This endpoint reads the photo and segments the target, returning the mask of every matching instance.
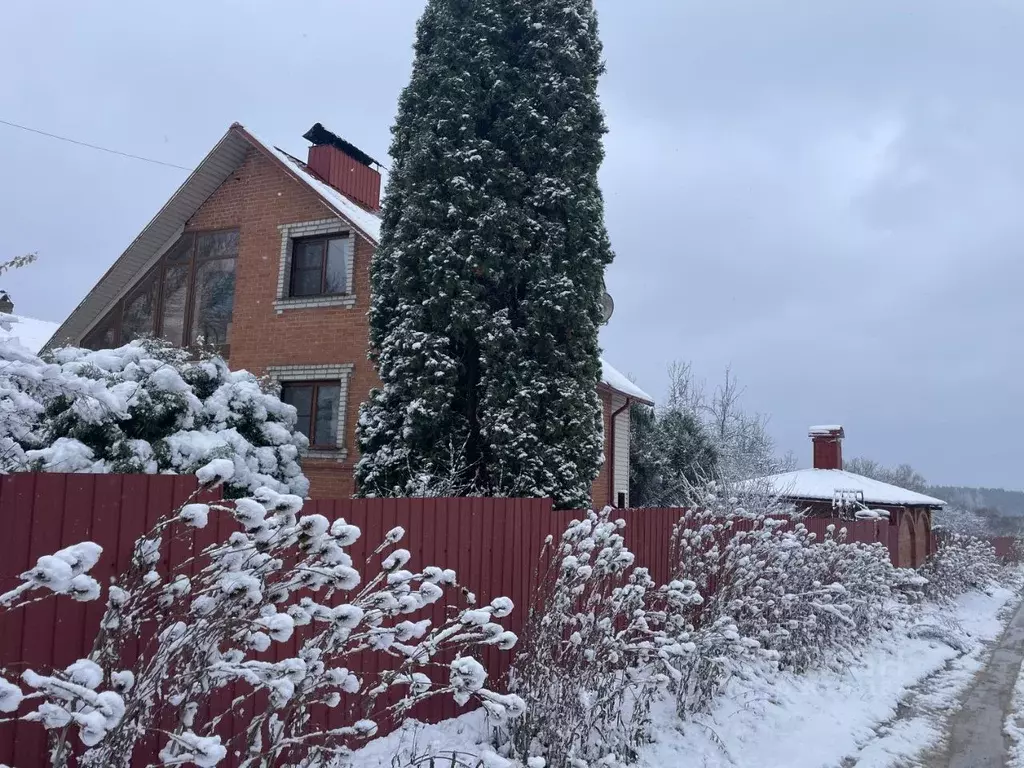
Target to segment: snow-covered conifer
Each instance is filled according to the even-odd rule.
[[[482,1],[470,3],[430,0],[418,27],[413,76],[400,101],[391,152],[393,160],[385,201],[381,242],[372,264],[371,348],[383,384],[364,405],[358,425],[362,457],[356,471],[362,494],[397,495],[423,491],[423,478],[458,478],[468,494],[551,496],[563,506],[585,506],[601,457],[598,341],[604,268],[613,257],[603,222],[603,201],[597,182],[605,125],[595,92],[603,64],[592,0]]]

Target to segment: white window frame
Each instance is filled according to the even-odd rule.
[[[348,457],[348,448],[346,442],[347,413],[349,384],[354,368],[352,363],[338,364],[268,366],[267,375],[280,387],[283,383],[298,382],[339,382],[339,396],[336,443],[337,448],[328,450],[316,449],[308,449],[302,452],[303,457],[315,459],[319,458],[343,461]]]
[[[356,297],[354,293],[354,259],[356,234],[346,223],[337,219],[322,220],[281,225],[278,226],[281,236],[278,284],[274,307],[278,315],[287,309],[302,309],[324,307],[355,307]],[[320,295],[293,297],[289,295],[291,279],[291,269],[294,244],[297,239],[309,237],[322,237],[340,234],[348,239],[346,266],[346,291],[342,294]]]

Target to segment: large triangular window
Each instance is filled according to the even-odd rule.
[[[200,343],[217,348],[224,357],[229,355],[239,234],[238,230],[186,233],[166,253],[161,260],[94,328],[83,341],[84,346],[95,349],[112,347],[143,337],[163,338],[178,346],[194,346]]]

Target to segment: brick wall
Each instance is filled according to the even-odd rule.
[[[932,553],[931,528],[931,514],[929,510],[917,508],[909,508],[899,514],[898,554],[897,564],[904,567],[920,567]]]
[[[344,497],[353,495],[352,466],[356,455],[354,430],[360,404],[379,380],[366,356],[368,332],[369,282],[369,261],[374,250],[371,243],[356,235],[353,257],[352,284],[355,300],[351,306],[276,309],[282,253],[282,226],[336,219],[336,215],[318,196],[262,154],[252,149],[241,166],[201,207],[186,226],[189,231],[238,227],[240,234],[230,358],[231,367],[263,374],[275,366],[351,365],[345,409],[345,455],[330,459],[306,459],[302,465],[311,482],[311,496],[322,498]]]

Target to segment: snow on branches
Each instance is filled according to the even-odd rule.
[[[72,747],[69,728],[75,727],[86,749],[77,762],[83,768],[128,766],[144,738],[159,731],[164,765],[216,766],[229,751],[239,754],[243,768],[267,768],[281,764],[325,765],[376,733],[380,719],[399,722],[419,702],[444,693],[464,705],[474,699],[499,719],[523,713],[521,698],[489,690],[485,668],[472,655],[488,646],[508,651],[518,639],[500,624],[514,608],[506,597],[478,605],[448,609],[445,619],[434,624],[432,607],[458,588],[455,572],[435,566],[412,570],[410,552],[398,546],[406,535],[400,527],[390,530],[364,563],[357,563],[347,550],[361,537],[360,529],[343,520],[303,514],[300,497],[261,487],[253,496],[226,503],[204,504],[193,499],[161,520],[135,543],[130,566],[106,591],[107,605],[90,656],[49,677],[26,671],[19,684],[0,675],[0,711],[15,713],[23,702],[40,696],[45,702],[21,719],[39,721],[50,731],[52,755],[67,755]],[[4,596],[8,605],[19,604],[33,588],[78,595],[75,586],[100,555],[95,545],[80,545],[44,558],[22,577],[25,585]],[[168,571],[161,558],[170,542],[206,525],[214,515],[231,515],[234,532]],[[246,728],[229,742],[223,741],[222,720],[245,713]],[[372,666],[385,670],[369,676],[357,673],[365,654],[381,654],[390,660]],[[205,707],[219,690],[228,696],[216,710]],[[332,709],[329,726],[314,714]],[[86,590],[90,598],[99,595],[98,585]]]
[[[58,594],[69,595],[76,600],[83,601],[94,600],[100,596],[101,585],[87,573],[98,561],[103,549],[93,542],[83,542],[58,551],[53,554],[40,557],[34,567],[20,575],[22,582],[18,587],[0,595],[0,609],[12,609],[41,598],[27,595],[35,590]]]
[[[985,589],[1000,578],[1002,566],[991,543],[984,539],[962,534],[951,533],[940,536],[937,552],[921,570],[921,575],[928,581],[924,591],[930,598],[938,600],[949,600],[973,588]]]
[[[245,371],[231,372],[219,357],[190,361],[188,352],[159,341],[141,339],[114,350],[61,349],[53,353],[53,362],[44,362],[8,339],[0,343],[0,469],[7,471],[154,473],[160,472],[193,473],[217,457],[234,463],[233,478],[226,488],[229,496],[244,495],[264,486],[305,496],[309,486],[298,465],[299,453],[309,442],[295,430],[296,410],[262,388],[256,377]]]
[[[907,582],[893,566],[883,545],[845,542],[845,529],[830,528],[822,542],[802,524],[765,516],[753,518],[750,530],[732,531],[732,519],[713,517],[708,512],[690,511],[675,530],[674,541],[678,566],[709,596],[701,614],[704,620],[730,619],[743,636],[757,641],[761,648],[774,652],[782,666],[802,671],[841,647],[848,647],[886,623],[884,604],[898,586]]]
[[[631,569],[635,557],[624,545],[621,529],[624,523],[610,519],[610,507],[599,513],[589,512],[583,520],[571,522],[558,542],[552,542],[548,569],[532,602],[523,648],[517,656],[510,678],[510,689],[525,699],[526,715],[510,723],[509,737],[513,752],[524,760],[543,756],[549,766],[584,765],[611,754],[631,752],[641,742],[647,710],[659,680],[647,671],[656,658],[648,610],[655,587],[646,569]],[[621,716],[628,706],[634,713],[627,724]]]
[[[576,509],[588,503],[602,453],[599,343],[604,269],[612,259],[598,180],[604,128],[596,87],[603,65],[592,0],[533,0],[527,3],[478,0],[469,4],[429,3],[419,26],[412,77],[399,102],[379,246],[371,262],[370,351],[382,382],[362,406],[357,428],[361,458],[356,467],[357,484],[364,495],[393,496],[440,492],[434,481],[466,487],[470,495],[552,497],[560,507]]]
[[[24,721],[41,723],[45,729],[66,732],[73,727],[77,730],[81,743],[90,746],[97,744],[120,723],[124,712],[124,701],[116,690],[96,691],[104,681],[103,671],[97,664],[87,659],[80,659],[61,671],[42,676],[30,668],[20,674],[20,683],[5,678],[6,670],[0,669],[0,723],[7,721],[26,703],[35,704],[35,709],[20,716]],[[36,565],[21,575],[22,584],[0,596],[0,610],[11,610],[53,595],[67,595],[78,601],[90,601],[99,598],[101,591],[99,583],[88,573],[98,562],[103,549],[93,542],[83,542],[38,558]],[[63,742],[53,753],[53,765],[62,765],[66,752]]]
[[[800,521],[754,513],[734,500],[717,500],[709,509],[687,512],[673,532],[671,581],[657,587],[646,569],[635,566],[622,534],[624,522],[612,520],[610,508],[570,523],[558,542],[549,542],[548,565],[534,600],[521,649],[513,663],[510,688],[526,701],[527,715],[509,723],[496,744],[521,761],[542,760],[550,768],[627,763],[650,735],[648,711],[655,696],[672,696],[682,718],[704,710],[731,676],[767,675],[779,667],[803,671],[888,625],[891,605],[918,597],[923,578],[892,567],[884,546],[846,542],[845,530],[831,529],[821,542]],[[748,530],[736,530],[739,519]]]

